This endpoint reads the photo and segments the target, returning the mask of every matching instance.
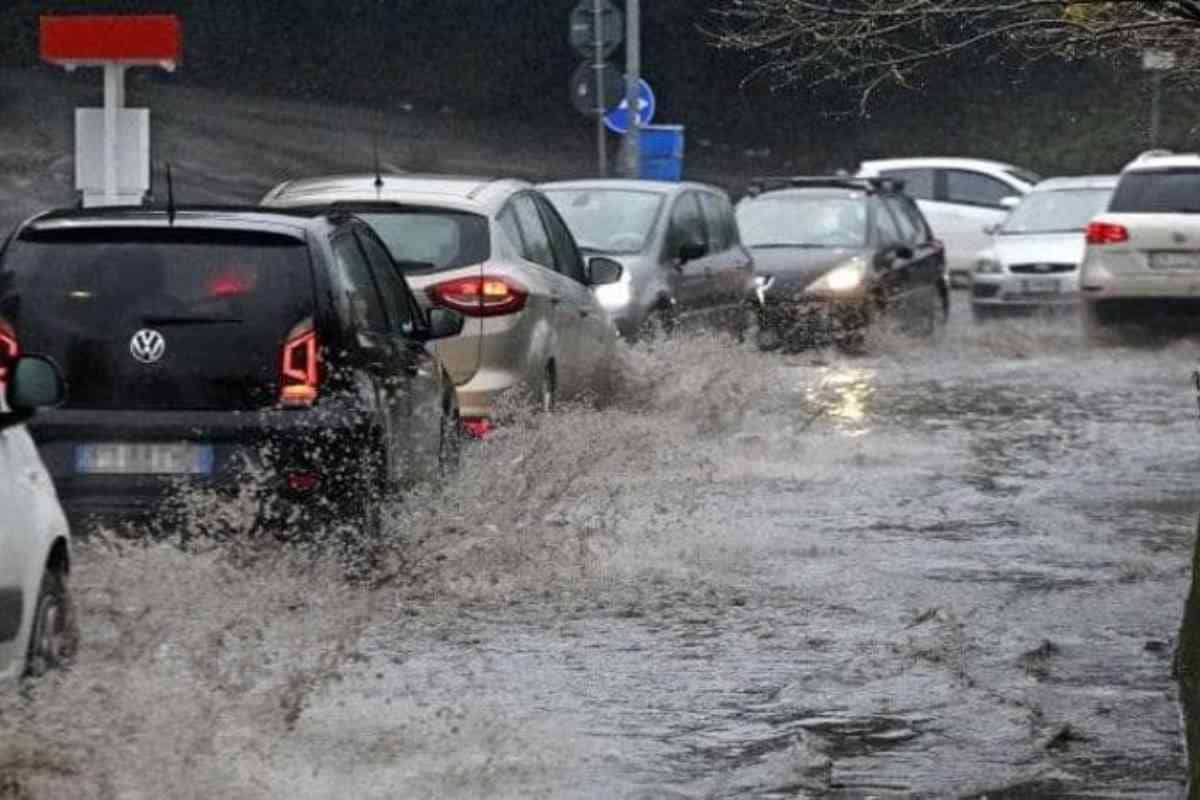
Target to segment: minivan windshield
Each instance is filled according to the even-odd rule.
[[[861,247],[865,245],[867,232],[867,205],[863,196],[856,194],[813,194],[787,193],[775,195],[769,194],[743,201],[737,208],[737,219],[744,244],[752,248],[787,247]]]
[[[588,189],[548,189],[544,193],[568,225],[581,249],[618,254],[634,254],[644,250],[663,203],[663,195],[647,191],[586,188]]]
[[[72,408],[111,409],[205,409],[238,410],[264,407],[276,402],[280,349],[291,328],[314,314],[314,291],[307,246],[297,239],[267,234],[212,231],[113,229],[29,234],[11,244],[0,267],[0,316],[15,328],[23,351],[51,355],[72,378],[68,404]],[[157,332],[166,345],[153,364],[140,363],[131,349],[135,335],[146,330]]]
[[[486,217],[467,212],[432,210],[399,210],[395,211],[358,213],[358,216],[373,228],[385,244],[402,271],[415,272],[433,269],[442,270],[485,263],[490,256],[489,226]]]
[[[1003,235],[1022,235],[1048,233],[1082,232],[1093,218],[1104,210],[1111,195],[1111,189],[1076,189],[1072,190],[1038,191],[1028,194],[1004,223],[999,232]]]
[[[1175,169],[1146,171],[1142,170],[1127,172],[1121,178],[1108,210],[1117,213],[1200,213],[1200,169]]]

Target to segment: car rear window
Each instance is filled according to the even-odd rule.
[[[269,234],[214,231],[147,229],[94,229],[25,234],[11,244],[0,266],[0,316],[13,325],[24,351],[49,354],[63,366],[70,386],[69,407],[104,409],[249,409],[275,403],[280,348],[290,329],[314,313],[314,291],[307,245],[297,239]],[[158,332],[166,343],[162,356],[151,364],[137,361],[133,352],[134,335],[148,329]]]
[[[1121,177],[1109,206],[1109,211],[1119,213],[1200,213],[1200,169],[1186,169],[1177,169],[1127,172]]]
[[[484,263],[490,258],[490,233],[487,219],[481,215],[465,212],[434,210],[405,210],[358,213],[359,217],[369,224],[381,238],[402,271],[413,272],[450,269]]]

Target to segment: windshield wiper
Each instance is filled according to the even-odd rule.
[[[758,243],[747,245],[752,248],[771,249],[793,248],[800,249],[825,249],[834,247],[838,247],[841,245],[831,245],[823,244],[794,242],[790,243],[780,242],[770,242],[766,243]]]
[[[150,326],[193,325],[238,324],[245,322],[242,318],[207,316],[165,315],[146,315],[142,317],[143,323]]]
[[[430,271],[436,269],[437,265],[431,262],[412,260],[394,260],[397,267],[404,272],[417,272]]]

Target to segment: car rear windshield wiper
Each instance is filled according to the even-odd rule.
[[[437,264],[431,262],[412,260],[395,260],[396,266],[403,272],[423,272],[437,269]]]
[[[143,323],[150,326],[193,325],[238,324],[245,322],[242,318],[207,316],[165,315],[146,315],[142,317]]]
[[[767,243],[757,243],[748,245],[753,248],[772,249],[788,248],[811,249],[823,249],[835,247],[835,245],[818,244],[814,243],[786,242],[769,242]]]

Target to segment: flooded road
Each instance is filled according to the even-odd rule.
[[[81,566],[86,656],[61,689],[77,716],[111,714],[101,728],[121,731],[71,748],[53,734],[58,760],[24,756],[99,786],[96,797],[312,797],[625,798],[1178,797],[1183,757],[1169,661],[1187,587],[1200,469],[1200,435],[1190,374],[1200,357],[1196,344],[1088,350],[1069,321],[974,326],[957,316],[937,344],[883,339],[861,358],[822,353],[770,358],[709,340],[668,342],[631,353],[627,391],[602,411],[569,411],[502,434],[472,453],[459,485],[400,505],[391,520],[403,571],[363,597],[245,575],[205,560],[195,571],[174,555],[163,571],[175,584],[151,589],[126,582],[168,557],[155,553],[105,555],[104,568]],[[157,625],[136,659],[120,655],[137,636],[130,618]],[[320,665],[300,678],[280,665],[315,659]],[[56,786],[47,766],[31,787]]]

